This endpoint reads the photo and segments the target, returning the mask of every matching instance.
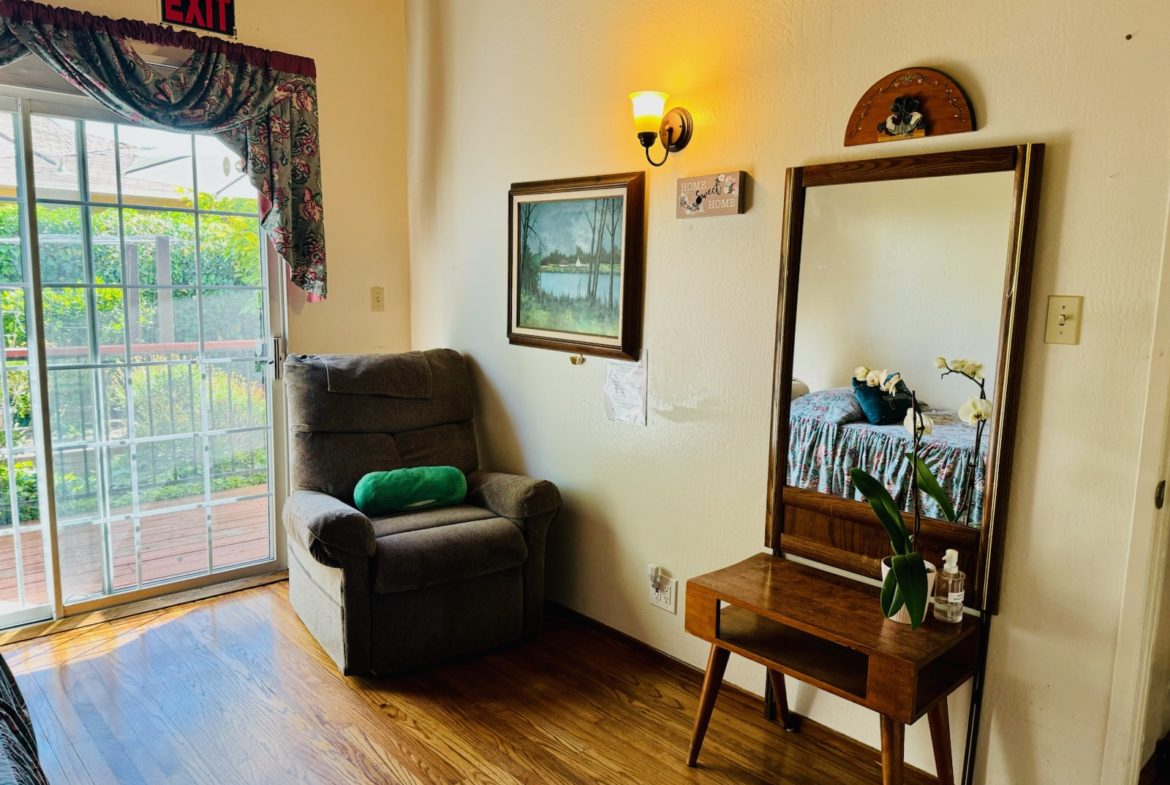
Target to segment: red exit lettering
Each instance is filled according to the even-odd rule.
[[[235,34],[234,0],[162,0],[162,17],[165,22],[231,35]]]

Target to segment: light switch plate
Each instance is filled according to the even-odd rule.
[[[371,310],[378,312],[385,310],[385,292],[384,287],[371,287]]]
[[[1059,296],[1053,295],[1048,298],[1048,306],[1046,323],[1045,342],[1052,344],[1079,344],[1081,330],[1083,303],[1083,296]]]

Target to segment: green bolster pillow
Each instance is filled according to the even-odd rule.
[[[364,514],[375,517],[402,511],[415,510],[459,504],[466,497],[467,489],[466,476],[457,468],[448,466],[407,468],[369,473],[362,477],[354,491],[355,506]]]

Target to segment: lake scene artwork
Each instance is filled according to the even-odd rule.
[[[519,201],[516,206],[516,230],[517,270],[516,327],[526,330],[594,336],[606,339],[618,339],[620,335],[625,195]]]

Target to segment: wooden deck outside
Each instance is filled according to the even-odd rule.
[[[141,518],[142,584],[207,572],[208,546],[204,507]],[[270,552],[268,498],[260,497],[212,507],[211,569],[219,569],[267,558]],[[102,556],[100,524],[62,527],[59,532],[63,590],[66,602],[102,592]],[[48,602],[42,535],[40,529],[20,533],[25,591],[25,607]],[[113,579],[115,591],[137,588],[133,521],[111,523],[111,544],[113,551]],[[0,534],[0,613],[20,610],[13,534]],[[257,486],[215,496],[245,496],[267,493],[267,486]],[[169,507],[198,502],[202,497],[167,502]]]

